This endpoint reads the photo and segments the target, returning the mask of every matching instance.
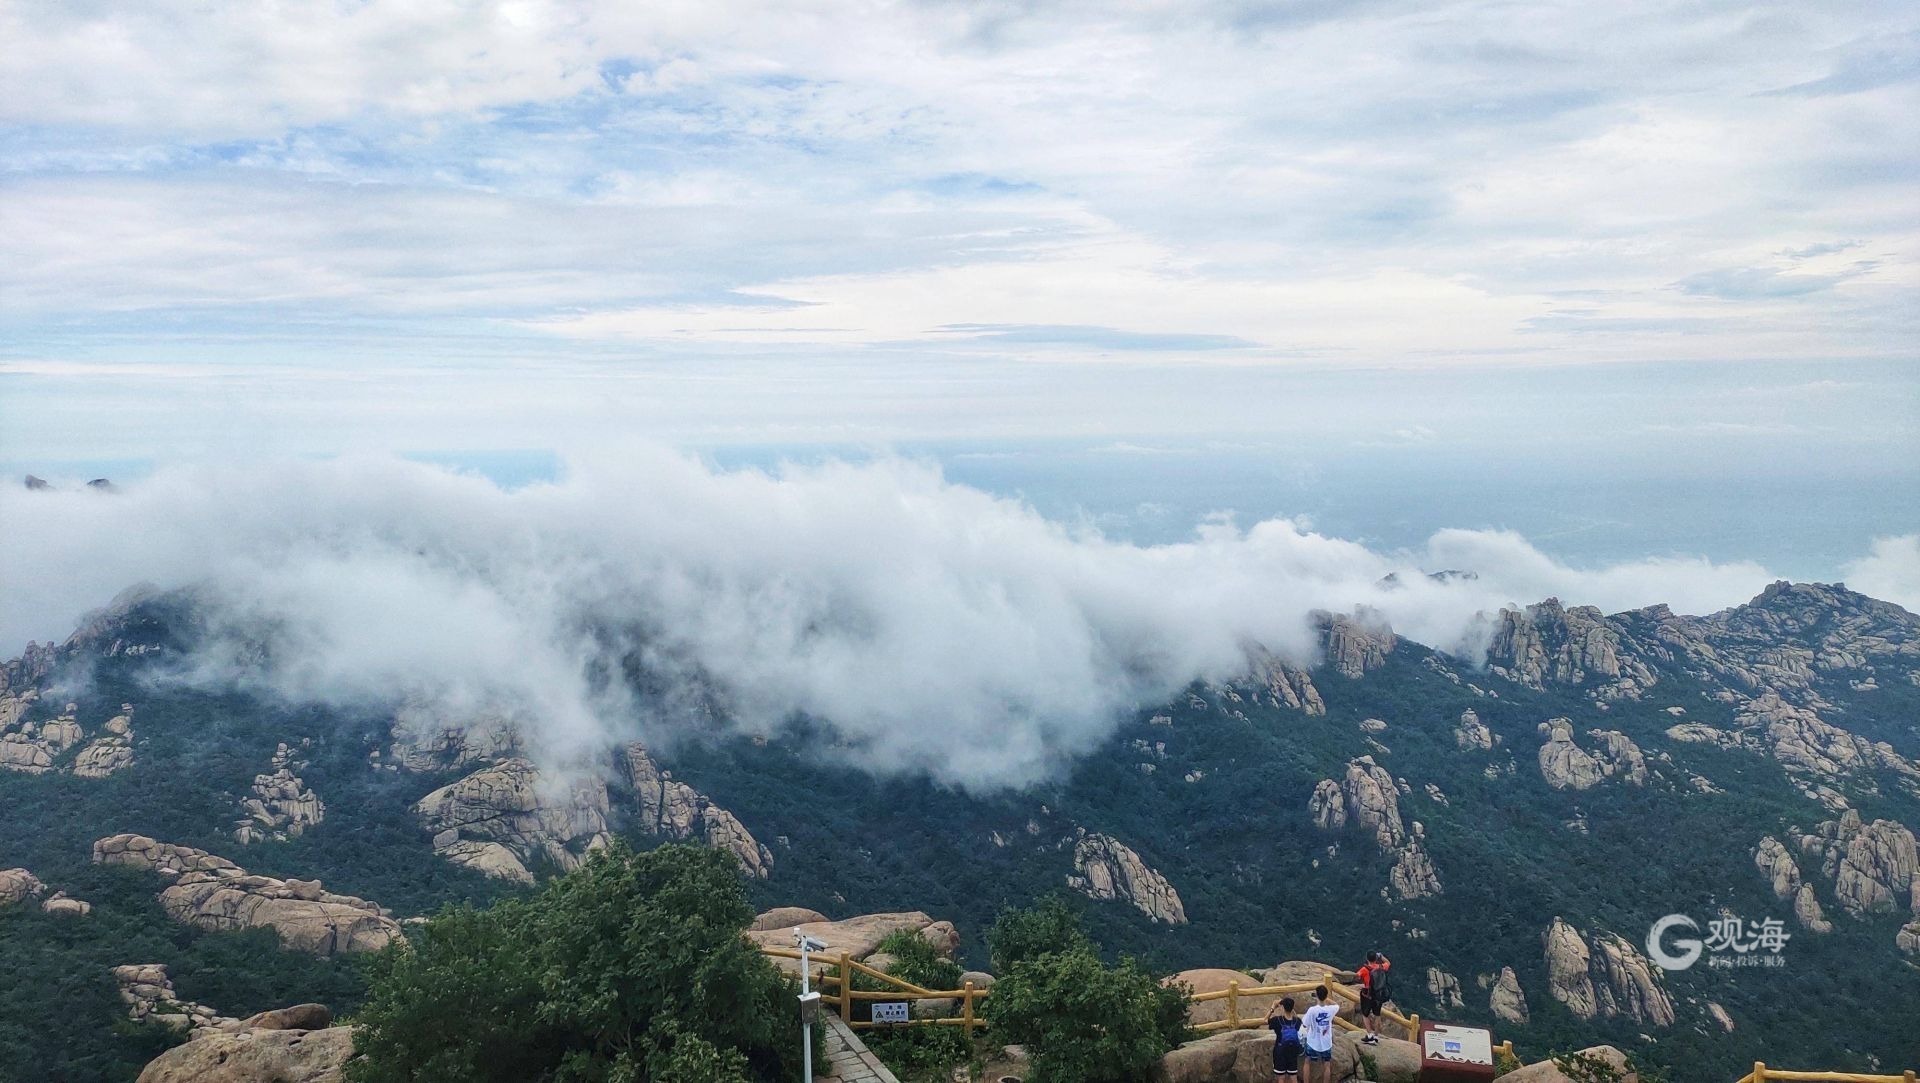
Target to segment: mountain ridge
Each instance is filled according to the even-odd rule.
[[[403,710],[284,704],[241,691],[186,690],[153,677],[192,647],[193,606],[179,595],[130,594],[57,645],[36,645],[0,669],[0,742],[35,745],[64,717],[41,772],[0,771],[0,796],[21,815],[0,856],[63,888],[84,886],[74,849],[125,831],[235,857],[267,878],[313,879],[409,916],[450,900],[508,895],[606,834],[715,842],[739,855],[756,902],[838,913],[921,909],[977,936],[998,908],[1049,891],[1073,892],[1104,941],[1170,971],[1390,950],[1428,985],[1407,995],[1423,1011],[1492,1024],[1531,1047],[1609,1040],[1678,1063],[1736,1068],[1783,1018],[1770,1002],[1831,992],[1821,974],[1847,957],[1880,958],[1895,966],[1891,1004],[1920,1008],[1920,901],[1909,856],[1919,812],[1920,617],[1833,584],[1774,584],[1746,604],[1696,618],[1656,606],[1609,615],[1552,600],[1489,614],[1489,659],[1480,668],[1395,634],[1369,613],[1319,616],[1322,657],[1299,665],[1267,655],[1241,680],[1195,684],[1170,703],[1147,706],[1062,777],[1019,791],[971,795],[915,776],[867,776],[834,757],[826,723],[799,719],[791,733],[677,742],[608,753],[609,780],[582,804],[534,776],[518,786],[458,789],[461,812],[425,798],[515,760],[511,742],[420,737],[398,722]],[[1639,944],[1654,917],[1689,910],[1696,917],[1779,917],[1791,931],[1786,969],[1658,972]],[[258,778],[302,764],[295,779],[326,815],[294,836],[241,842],[232,833]],[[1905,1038],[1869,1020],[1817,1050],[1830,1063],[1893,1062]],[[89,741],[123,736],[131,761],[96,779],[72,769]],[[205,993],[187,968],[182,995],[236,1014],[278,1006]],[[138,912],[158,885],[130,884],[106,907]],[[67,824],[22,802],[66,801]],[[96,720],[110,710],[130,723],[117,735]]]

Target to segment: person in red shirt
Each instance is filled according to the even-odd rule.
[[[1361,1039],[1364,1044],[1378,1045],[1379,1019],[1391,995],[1390,980],[1390,961],[1383,952],[1373,951],[1368,953],[1367,960],[1358,971],[1360,986],[1360,1011],[1366,1030],[1365,1036]]]

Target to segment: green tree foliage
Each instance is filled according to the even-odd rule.
[[[1157,1059],[1186,1037],[1187,990],[1162,985],[1127,957],[1115,965],[1104,964],[1062,900],[1052,899],[1028,911],[1008,911],[988,935],[1001,973],[984,1010],[998,1040],[1027,1047],[1036,1077],[1055,1083],[1122,1083],[1147,1077]]]
[[[797,1074],[791,1029],[796,988],[740,934],[752,917],[731,856],[711,849],[673,844],[641,855],[618,843],[528,899],[503,902],[485,910],[463,907],[443,911],[410,939],[376,956],[351,1078],[358,1083],[520,1083],[537,1080],[555,1083],[725,1083],[785,1079]]]
[[[969,1060],[973,1053],[972,1040],[960,1027],[936,1025],[912,1025],[893,1030],[868,1031],[866,1045],[906,1083],[950,1080],[953,1068]],[[889,975],[930,990],[942,991],[960,988],[962,971],[955,962],[940,955],[929,941],[914,931],[900,930],[886,937],[876,949],[894,959],[888,970]],[[855,988],[881,991],[893,987],[856,971]],[[871,1010],[863,1003],[855,1008],[857,1014]]]
[[[996,972],[1010,972],[1018,963],[1044,955],[1076,950],[1091,950],[1092,942],[1082,928],[1077,914],[1063,897],[1050,893],[1028,909],[1008,908],[1003,911],[988,934],[989,948]]]

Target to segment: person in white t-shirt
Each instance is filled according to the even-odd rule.
[[[1332,1056],[1334,1019],[1339,1011],[1339,1004],[1330,1002],[1329,988],[1322,984],[1314,992],[1314,1004],[1304,1013],[1301,1031],[1306,1070],[1302,1083],[1332,1083]]]

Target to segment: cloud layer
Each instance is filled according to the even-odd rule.
[[[544,757],[566,763],[639,731],[655,739],[725,725],[764,734],[805,715],[831,724],[847,758],[879,771],[923,771],[956,784],[985,787],[1029,783],[1097,744],[1127,711],[1159,703],[1191,680],[1240,673],[1250,642],[1305,663],[1315,650],[1309,612],[1373,606],[1411,639],[1463,650],[1479,613],[1552,595],[1613,610],[1658,602],[1702,612],[1745,601],[1771,578],[1760,566],[1665,558],[1591,570],[1567,568],[1509,532],[1442,530],[1418,553],[1380,553],[1276,518],[1243,528],[1212,521],[1179,544],[1136,547],[1047,520],[1025,505],[948,482],[929,466],[898,460],[726,473],[663,451],[635,449],[572,463],[564,481],[505,491],[482,479],[382,457],[161,472],[121,493],[0,491],[0,574],[7,586],[0,645],[63,636],[77,615],[135,583],[200,589],[229,645],[266,643],[266,660],[228,666],[217,651],[200,660],[202,679],[253,683],[288,697],[391,709],[413,700],[459,715],[501,712],[521,719]],[[727,717],[703,714],[694,688],[714,693]],[[1424,571],[1473,570],[1480,578],[1436,583]],[[618,675],[630,663],[649,676],[638,687]]]

